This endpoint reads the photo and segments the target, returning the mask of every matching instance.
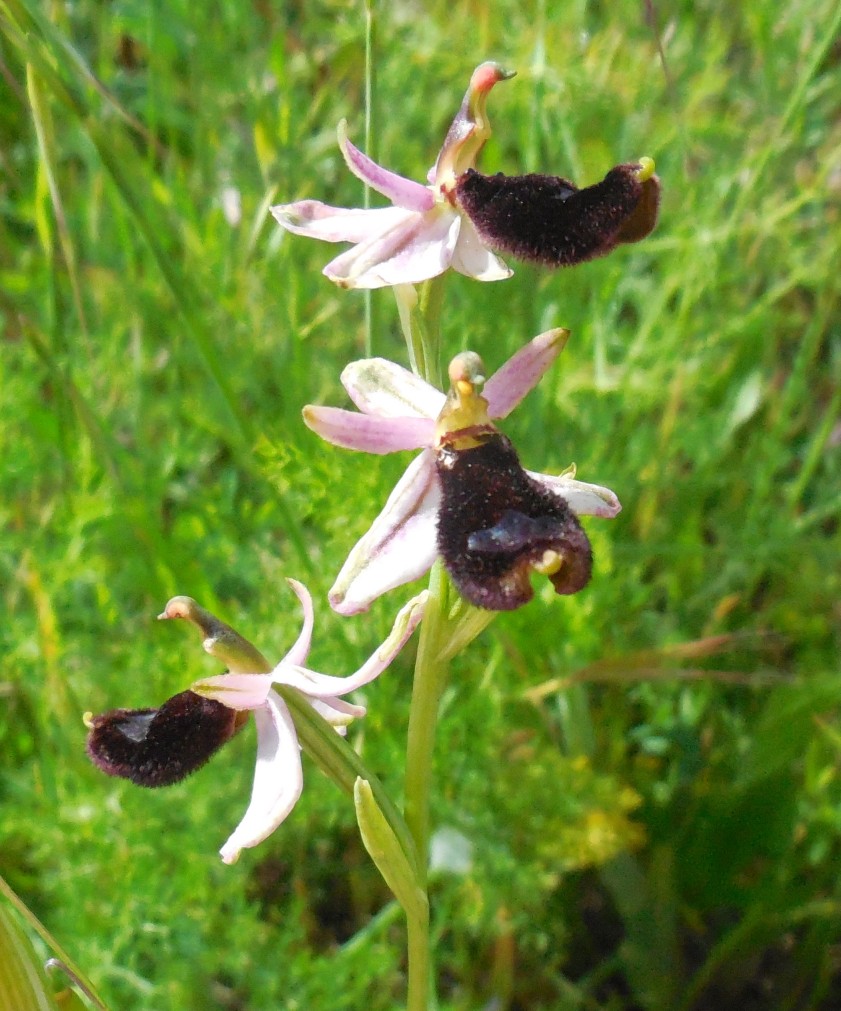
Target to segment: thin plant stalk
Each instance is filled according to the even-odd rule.
[[[429,1000],[432,989],[432,961],[430,949],[429,922],[429,908],[427,903],[424,907],[425,915],[420,913],[414,916],[407,916],[408,987],[407,992],[407,1011],[426,1011],[435,1006],[435,1002]]]
[[[405,779],[405,817],[417,855],[419,884],[427,896],[430,826],[429,815],[435,735],[440,699],[445,686],[449,667],[449,658],[444,659],[447,630],[447,579],[442,566],[437,562],[432,569],[429,582],[429,596],[421,629],[414,675],[408,734]],[[421,284],[419,293],[412,285],[395,288],[399,314],[413,370],[429,382],[440,384],[440,312],[443,286],[439,278]],[[414,915],[407,915],[408,943],[408,986],[407,1005],[410,1011],[424,1011],[435,1006],[433,983],[434,974],[429,934],[428,900],[423,910]]]

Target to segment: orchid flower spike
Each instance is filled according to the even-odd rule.
[[[450,366],[451,391],[448,396],[399,365],[379,358],[350,363],[340,378],[359,412],[309,405],[303,410],[304,423],[325,440],[340,447],[378,454],[411,449],[421,449],[398,482],[378,517],[352,550],[328,595],[334,610],[346,616],[365,611],[380,594],[422,576],[440,554],[461,595],[477,606],[497,611],[517,607],[531,597],[530,572],[542,571],[549,575],[558,592],[575,592],[589,578],[589,546],[575,516],[590,514],[612,519],[622,508],[610,489],[574,480],[574,465],[558,477],[523,470],[509,441],[496,430],[493,421],[505,418],[536,384],[564,347],[569,331],[557,328],[539,335],[519,351],[482,385],[483,367],[477,354],[459,355]]]
[[[471,167],[491,132],[485,111],[486,97],[495,84],[512,76],[496,63],[486,62],[475,69],[461,107],[454,120],[429,176],[429,185],[414,182],[377,165],[347,139],[344,120],[338,127],[339,146],[350,171],[373,189],[387,197],[394,206],[376,209],[354,209],[336,208],[311,199],[273,207],[272,212],[277,221],[290,232],[331,242],[353,242],[353,248],[339,255],[325,267],[323,273],[343,288],[375,288],[405,283],[418,283],[438,275],[450,267],[468,276],[484,281],[506,279],[513,272],[482,244],[470,220],[462,214],[452,199],[457,178]]]
[[[304,785],[298,738],[289,707],[273,686],[282,685],[295,689],[343,735],[350,720],[365,715],[365,707],[344,702],[343,696],[373,681],[390,665],[422,618],[427,593],[414,597],[397,615],[390,635],[355,674],[342,678],[317,673],[304,667],[310,648],[314,619],[311,596],[304,585],[290,578],[289,583],[303,609],[303,627],[293,647],[274,668],[252,644],[189,597],[177,595],[168,602],[159,619],[183,618],[200,630],[204,650],[227,666],[225,674],[200,680],[156,709],[117,709],[95,717],[85,714],[90,732],[86,748],[91,759],[105,773],[126,778],[140,786],[155,787],[174,784],[199,768],[246,723],[248,710],[253,711],[257,730],[257,756],[250,804],[242,820],[220,851],[224,863],[235,863],[242,849],[258,845],[279,826],[296,804]]]
[[[392,201],[390,207],[371,209],[337,208],[312,199],[272,207],[273,216],[287,231],[324,241],[353,243],[353,247],[329,262],[322,272],[342,288],[368,288],[425,282],[450,268],[481,281],[503,280],[513,273],[493,250],[552,267],[568,266],[608,253],[619,244],[637,242],[653,231],[658,216],[660,185],[650,158],[614,167],[600,183],[581,189],[567,179],[548,175],[484,176],[475,170],[476,160],[491,132],[485,109],[487,96],[496,83],[514,76],[491,61],[475,68],[465,97],[424,186],[377,165],[348,140],[344,120],[338,126],[338,142],[349,170],[367,185]]]

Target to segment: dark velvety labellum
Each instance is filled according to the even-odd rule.
[[[127,710],[119,709],[94,717],[87,744],[87,751],[93,762],[105,773],[128,779],[139,786],[156,787],[174,784],[201,767],[234,733],[237,713],[217,701],[204,698],[189,690],[172,697],[158,709]]]
[[[532,599],[533,591],[530,578],[534,565],[542,562],[547,552],[555,552],[564,560],[559,570],[549,577],[558,593],[571,594],[583,588],[591,578],[592,556],[589,540],[565,499],[539,484],[524,471],[509,439],[498,433],[483,437],[480,446],[460,450],[447,443],[436,452],[436,463],[442,489],[442,502],[438,513],[437,544],[447,570],[460,593],[474,605],[491,610],[512,610]],[[453,442],[461,433],[453,433],[449,441]]]
[[[600,183],[581,189],[563,178],[539,174],[511,177],[500,174],[487,176],[470,169],[457,179],[456,201],[474,224],[483,242],[493,249],[509,253],[518,258],[551,266],[568,266],[609,253],[618,243],[639,241],[654,228],[659,204],[659,182],[654,175],[642,184],[637,177],[638,164],[627,164],[614,167]]]

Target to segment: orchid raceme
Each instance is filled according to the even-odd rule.
[[[439,467],[440,454],[454,445],[453,432],[469,440],[476,432],[478,401],[473,399],[480,377],[474,368],[467,388],[459,371],[464,357],[455,360],[455,388],[465,396],[447,396],[396,363],[380,359],[359,360],[346,367],[340,379],[360,413],[335,408],[312,406],[304,407],[304,423],[325,440],[341,447],[378,454],[411,449],[421,449],[395,487],[378,517],[352,550],[328,595],[334,610],[348,615],[366,611],[374,599],[387,591],[422,576],[441,552],[438,538],[439,516],[442,506],[442,484]],[[485,382],[482,400],[485,414],[480,435],[491,434],[493,420],[505,418],[535,385],[563,349],[569,331],[555,328],[534,338]],[[573,468],[559,476],[523,472],[553,499],[562,501],[573,514],[614,517],[622,507],[609,489],[575,480]],[[520,520],[515,522],[516,534],[507,529],[494,532],[495,521],[488,524],[488,533],[476,543],[484,550],[494,547],[488,541],[521,539],[527,535]],[[546,572],[558,559],[546,558]]]
[[[483,245],[471,221],[456,205],[453,195],[458,177],[472,167],[491,131],[485,112],[486,97],[495,83],[512,76],[495,63],[487,62],[475,69],[461,107],[451,125],[426,186],[382,168],[357,149],[346,137],[344,123],[339,126],[339,145],[350,171],[376,191],[387,197],[394,206],[375,209],[350,209],[333,207],[312,199],[271,208],[276,220],[290,232],[331,242],[352,242],[354,246],[331,261],[322,273],[344,288],[375,288],[403,283],[418,283],[438,275],[450,267],[463,274],[484,281],[502,280],[513,272]]]
[[[303,777],[298,738],[290,710],[274,686],[286,686],[299,692],[341,734],[352,719],[366,715],[364,706],[347,703],[342,697],[374,680],[391,664],[421,619],[427,594],[416,596],[398,613],[390,635],[355,674],[342,678],[317,673],[304,667],[310,648],[314,619],[311,596],[302,584],[290,578],[289,582],[303,609],[303,627],[293,647],[274,668],[252,644],[189,597],[179,596],[168,601],[160,619],[186,618],[202,632],[204,650],[227,666],[224,674],[200,680],[156,710],[116,710],[87,720],[90,729],[88,754],[101,770],[147,786],[169,785],[196,770],[243,725],[249,710],[254,713],[257,730],[257,755],[251,801],[242,820],[220,851],[224,863],[234,863],[243,848],[253,847],[270,835],[292,810],[302,791]]]

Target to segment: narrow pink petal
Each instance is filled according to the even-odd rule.
[[[326,441],[343,448],[381,455],[401,450],[414,450],[429,445],[433,437],[434,421],[416,417],[390,418],[370,416],[336,408],[307,405],[302,410],[304,424]]]
[[[427,418],[434,422],[444,405],[446,395],[423,379],[398,364],[382,358],[356,360],[342,370],[341,381],[353,402],[362,413],[388,418],[409,417]]]
[[[289,814],[300,796],[303,786],[303,778],[298,740],[292,717],[282,699],[274,692],[270,692],[265,707],[255,711],[258,739],[256,764],[250,804],[240,823],[220,851],[222,859],[227,865],[236,862],[242,849],[255,846],[269,836]]]
[[[462,274],[484,282],[503,280],[512,276],[513,272],[501,259],[483,245],[473,224],[468,217],[463,217],[458,238],[451,265],[457,271]]]
[[[272,683],[272,674],[256,674],[227,673],[200,679],[191,686],[192,692],[219,702],[231,709],[240,711],[257,709],[265,705]]]
[[[353,548],[328,595],[331,606],[340,614],[351,615],[367,610],[373,600],[387,591],[417,578],[430,568],[436,556],[436,525],[440,491],[431,450],[424,450],[409,466],[389,497],[383,509],[368,531]]]
[[[566,476],[554,476],[528,471],[526,472],[549,490],[561,495],[577,515],[590,515],[613,519],[621,510],[621,505],[616,495],[608,488],[578,481]]]
[[[451,207],[441,205],[423,214],[401,211],[410,217],[377,236],[360,243],[334,259],[324,268],[323,273],[342,288],[371,289],[405,283],[416,284],[438,275],[449,267],[457,239],[460,217]]]
[[[397,614],[390,634],[363,666],[354,674],[346,677],[329,676],[299,667],[293,668],[285,664],[280,664],[273,674],[274,682],[291,685],[313,698],[328,699],[333,696],[342,696],[367,684],[379,676],[398,654],[422,618],[428,594],[424,591],[406,604]]]
[[[357,672],[343,679],[343,687],[336,694],[345,694],[369,683],[378,677],[392,662],[400,652],[423,617],[429,595],[427,591],[423,591],[407,603],[398,613],[389,636]]]
[[[491,419],[505,418],[537,384],[542,376],[562,351],[568,339],[569,331],[562,328],[555,328],[537,336],[517,352],[487,380],[482,392],[488,402]]]
[[[314,623],[314,615],[311,595],[305,586],[296,580],[289,578],[287,582],[300,601],[303,612],[303,624],[297,640],[285,656],[282,662],[293,664],[303,664],[306,660],[310,649],[311,639]]]
[[[289,204],[272,206],[271,210],[274,217],[287,231],[297,234],[330,242],[341,242],[360,243],[382,234],[414,215],[402,208],[392,207],[369,209],[354,209],[338,208],[313,200],[304,200]]]
[[[426,186],[408,179],[381,167],[358,149],[347,139],[344,121],[339,126],[339,145],[346,162],[351,172],[373,189],[387,197],[394,205],[414,211],[428,211],[434,204],[434,196]]]

